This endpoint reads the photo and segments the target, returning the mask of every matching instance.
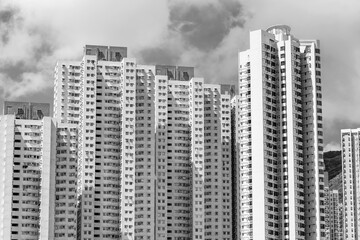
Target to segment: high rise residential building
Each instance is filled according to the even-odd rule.
[[[133,58],[127,57],[127,49],[123,47],[85,45],[82,59],[78,61],[59,61],[55,67],[54,82],[54,118],[50,118],[50,104],[5,102],[4,113],[0,118],[0,239],[73,239],[82,240],[105,239],[201,239],[205,240],[256,239],[341,239],[341,207],[339,193],[324,185],[320,48],[317,40],[299,40],[291,35],[289,26],[281,25],[250,33],[250,49],[239,53],[239,95],[235,96],[234,86],[222,84],[206,84],[203,78],[196,77],[192,67],[161,65],[141,65]],[[344,195],[344,239],[357,239],[358,186],[359,130],[342,130]]]
[[[22,102],[6,101],[4,102],[3,111],[3,115],[15,115],[16,119],[30,119],[37,120],[41,119],[45,116],[50,118],[50,104],[46,103],[42,103]]]
[[[343,239],[342,228],[342,203],[340,202],[340,198],[338,190],[330,190],[328,186],[325,186],[325,210],[326,216],[325,220],[326,228],[325,226],[326,235],[326,239],[329,240],[339,240]]]
[[[269,27],[266,31],[260,30],[250,32],[250,49],[239,53],[239,96],[237,110],[236,137],[235,141],[238,163],[236,179],[238,183],[237,234],[240,239],[325,239],[324,177],[321,85],[320,54],[319,42],[315,40],[299,40],[290,33],[290,27],[283,25]]]
[[[64,237],[55,239],[75,239],[76,229],[76,190],[73,183],[67,186],[66,182],[76,179],[76,174],[73,176],[69,175],[67,170],[76,171],[76,160],[74,165],[67,164],[66,160],[60,162],[57,156],[65,157],[64,153],[71,149],[60,135],[70,126],[58,127],[57,123],[51,117],[44,117],[40,120],[26,119],[16,119],[16,115],[2,115],[0,119],[0,161],[1,165],[0,184],[0,239],[53,239],[58,233],[73,229],[73,234],[60,234]],[[77,130],[76,125],[72,129]],[[65,217],[71,215],[73,217]]]
[[[53,175],[53,181],[55,181],[55,192],[53,196],[55,200],[54,210],[52,214],[53,219],[50,220],[54,222],[54,234],[53,239],[60,240],[75,240],[77,236],[77,156],[78,150],[77,146],[78,142],[78,126],[74,124],[56,123],[56,147],[55,177]]]
[[[60,118],[62,123],[79,124],[80,112],[80,62],[70,61],[64,62],[58,62],[55,68],[54,79],[55,77],[54,85],[54,89],[53,116],[55,116],[59,119]]]
[[[358,195],[360,183],[360,159],[359,155],[360,153],[359,148],[360,140],[359,142],[360,132],[360,128],[356,129],[341,129],[341,141],[342,163],[342,172],[343,194],[343,235],[343,239],[350,240],[359,238],[360,226],[359,222],[360,202],[360,196]]]
[[[77,169],[77,238],[87,240],[99,238],[104,239],[120,238],[127,239],[232,239],[232,161],[231,100],[234,94],[234,87],[229,85],[205,84],[203,78],[194,78],[194,68],[159,65],[146,66],[138,64],[134,58],[127,58],[126,48],[88,45],[84,49],[83,60],[76,62],[59,61],[55,69],[54,102],[54,117],[64,124],[74,123],[79,125],[78,133],[79,139]]]
[[[232,174],[232,224],[233,222],[232,233],[233,239],[240,239],[241,234],[239,224],[241,219],[240,212],[240,198],[239,200],[240,192],[240,163],[239,159],[240,141],[239,142],[240,130],[240,114],[239,112],[240,108],[240,99],[239,95],[236,95],[232,98],[231,103],[231,142],[232,160],[231,162]]]
[[[40,120],[15,119],[14,115],[0,116],[1,126],[1,134],[0,141],[1,153],[0,157],[2,169],[0,189],[1,199],[0,210],[1,214],[0,227],[1,230],[0,235],[0,239],[23,239],[24,235],[28,239],[47,239],[52,237],[53,227],[53,222],[49,221],[54,205],[51,201],[54,197],[54,183],[51,179],[55,172],[54,164],[55,160],[54,141],[52,133],[55,129],[51,118],[46,117]]]

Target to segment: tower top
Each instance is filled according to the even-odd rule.
[[[288,39],[288,38],[290,35],[291,28],[289,26],[285,25],[276,25],[269,27],[266,31],[269,33],[274,34],[277,41],[282,41]]]
[[[280,33],[280,32],[284,34],[289,35],[291,30],[290,26],[286,25],[274,25],[266,29],[267,32],[277,34],[275,33]]]

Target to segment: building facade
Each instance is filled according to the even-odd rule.
[[[360,158],[359,156],[360,152],[359,147],[359,143],[360,129],[341,129],[341,140],[342,162],[342,172],[343,194],[343,235],[343,239],[358,239],[360,229],[358,215],[359,217],[360,203],[359,196],[356,194],[359,192],[360,180]]]
[[[241,239],[325,239],[324,180],[321,88],[320,53],[318,41],[301,41],[290,34],[289,26],[280,25],[269,28],[267,31],[259,30],[250,33],[250,49],[239,54],[239,97],[237,111],[236,151],[238,155],[238,214],[237,233]]]
[[[54,223],[54,239],[61,240],[75,240],[77,236],[77,154],[78,150],[77,146],[78,142],[78,125],[72,124],[56,123],[56,153],[55,176],[53,176],[55,183],[55,206],[52,215]]]
[[[66,239],[88,240],[101,239],[143,240],[158,239],[175,240],[190,239],[215,240],[246,239],[298,239],[320,240],[326,238],[323,150],[320,49],[318,41],[299,40],[290,34],[290,27],[281,25],[250,33],[250,49],[239,54],[239,94],[235,97],[235,86],[222,84],[206,84],[203,78],[195,77],[193,67],[158,65],[141,65],[133,58],[127,57],[127,49],[123,47],[85,45],[82,59],[78,61],[58,61],[54,74],[54,118],[45,117],[37,110],[35,116],[17,108],[11,102],[6,109],[8,115],[0,117],[0,156],[2,167],[0,195],[1,225],[0,238],[9,239]],[[335,207],[335,192],[331,196],[328,190],[328,203]],[[349,213],[353,206],[343,205]]]
[[[68,169],[75,170],[74,166],[64,165],[62,160],[65,152],[69,151],[70,146],[66,145],[60,135],[68,126],[57,127],[57,123],[51,117],[45,117],[41,120],[23,119],[16,119],[14,115],[4,115],[0,117],[1,126],[0,159],[2,168],[0,188],[1,199],[0,210],[1,214],[0,225],[0,239],[74,239],[76,232],[69,234],[61,233],[62,238],[57,238],[58,233],[72,229],[76,229],[75,197],[76,193],[75,184],[69,181],[76,180],[76,175],[70,177]],[[72,218],[61,218],[65,215],[72,214]],[[60,177],[64,179],[60,184]],[[73,199],[72,202],[66,199]],[[71,128],[76,129],[76,125]]]
[[[1,199],[1,231],[0,235],[2,239],[24,239],[24,235],[28,239],[48,239],[53,237],[53,222],[49,219],[53,216],[52,212],[54,208],[54,182],[51,177],[55,174],[55,140],[54,135],[55,127],[50,117],[46,117],[40,120],[15,119],[14,115],[7,115],[0,118],[1,124],[1,156],[0,156],[2,168],[0,189]]]
[[[342,229],[342,204],[340,201],[339,192],[336,190],[331,190],[326,187],[325,186],[325,190],[326,218],[326,239],[329,240],[336,240],[345,239],[343,238]]]
[[[79,137],[77,171],[77,235],[78,239],[90,240],[95,238],[108,239],[118,238],[129,239],[232,239],[232,224],[231,161],[232,157],[231,146],[231,99],[234,95],[234,86],[204,84],[203,78],[194,78],[194,68],[162,65],[139,65],[135,59],[126,57],[126,48],[86,45],[83,58],[80,62],[58,62],[55,70],[54,99],[54,117],[64,124],[75,123],[79,125],[78,133]]]

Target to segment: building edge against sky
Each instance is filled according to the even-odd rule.
[[[71,152],[76,151],[74,145],[77,141],[77,126],[58,124],[53,118],[47,117],[38,120],[28,119],[16,119],[14,115],[4,115],[0,117],[1,137],[0,145],[1,149],[0,160],[2,168],[0,187],[1,200],[0,205],[1,218],[0,235],[1,239],[22,239],[22,236],[27,236],[27,239],[53,239],[58,229],[63,229],[67,226],[67,237],[76,236],[76,191],[75,187],[76,177],[74,173],[76,165],[75,154]],[[70,140],[66,136],[71,130],[72,134],[72,146],[66,143]]]
[[[238,199],[238,236],[242,239],[276,239],[280,237],[284,239],[321,239],[325,238],[324,225],[324,180],[322,123],[320,54],[319,41],[299,41],[290,34],[290,27],[283,25],[270,27],[267,31],[261,30],[250,32],[250,49],[239,53],[239,98],[237,122],[238,126],[237,137],[239,166],[238,183],[239,192]]]
[[[83,59],[78,61],[59,61],[55,67],[54,100],[54,118],[44,118],[13,131],[28,136],[26,126],[36,125],[39,130],[46,121],[52,121],[50,146],[42,146],[36,154],[21,153],[13,156],[12,161],[30,156],[35,156],[31,164],[38,167],[44,164],[55,172],[55,179],[51,179],[46,171],[37,170],[38,178],[51,180],[53,188],[38,184],[34,188],[41,191],[42,202],[49,201],[50,210],[46,211],[39,209],[40,217],[34,215],[34,219],[43,223],[48,215],[50,226],[47,234],[53,234],[54,239],[76,239],[91,240],[95,238],[150,239],[186,238],[201,239],[279,239],[324,239],[323,143],[322,133],[320,52],[318,41],[300,41],[291,35],[289,27],[282,25],[250,33],[250,49],[239,54],[239,93],[236,97],[233,85],[205,84],[203,78],[194,78],[194,68],[159,65],[142,65],[137,63],[136,59],[127,57],[127,49],[123,47],[85,45]],[[42,142],[41,132],[34,134],[35,139],[26,137],[10,147],[10,141],[0,144],[8,149],[19,143],[23,149]],[[15,192],[8,179],[3,179],[0,191],[4,195],[5,189]],[[35,232],[31,227],[42,230],[43,224],[28,222],[29,231]],[[12,166],[7,162],[8,171],[18,171],[16,165]],[[53,157],[52,161],[44,156],[50,151]],[[47,200],[44,193],[55,190]],[[11,231],[20,232],[21,228],[11,227]],[[15,215],[12,209],[6,216]],[[50,211],[56,213],[51,220]]]
[[[337,240],[344,239],[343,236],[343,204],[341,196],[340,198],[341,193],[336,189],[332,189],[329,183],[328,178],[328,174],[329,173],[325,172],[325,210],[326,216],[325,220],[326,224],[325,228],[326,234],[326,239]]]
[[[343,222],[343,234],[344,239],[350,240],[354,240],[359,238],[360,228],[359,220],[360,210],[360,193],[359,195],[360,187],[360,152],[359,148],[360,140],[360,128],[355,129],[341,129],[341,143],[342,165],[342,172],[343,194],[343,213],[344,217]]]
[[[139,65],[134,58],[126,58],[126,48],[88,45],[84,49],[84,58],[80,61],[58,62],[55,71],[54,100],[54,117],[62,123],[79,123],[78,194],[78,230],[80,239],[90,239],[98,237],[105,239],[122,235],[126,239],[137,237],[145,239],[189,238],[200,239],[231,239],[232,230],[231,203],[232,198],[231,191],[231,99],[234,95],[235,87],[230,85],[204,84],[203,78],[194,78],[194,68],[159,65]],[[114,192],[114,186],[122,187],[120,192]],[[111,55],[120,56],[119,58],[109,59]]]

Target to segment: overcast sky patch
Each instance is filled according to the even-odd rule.
[[[205,82],[237,84],[237,53],[249,48],[249,31],[266,28],[276,24],[286,24],[291,26],[293,35],[300,39],[319,39],[321,43],[324,129],[325,144],[339,143],[340,128],[360,127],[360,111],[357,111],[360,98],[358,92],[360,88],[360,1],[355,0],[341,1],[336,0],[300,1],[279,0],[275,1],[243,0],[161,0],[151,1],[145,0],[129,1],[107,0],[105,5],[104,1],[72,0],[55,1],[37,0],[28,1],[20,0],[1,0],[0,8],[0,103],[6,98],[10,100],[25,99],[31,101],[52,103],[53,71],[57,60],[80,60],[84,44],[114,45],[128,47],[128,56],[137,58],[138,64],[168,64],[194,66],[196,76],[205,78]]]

